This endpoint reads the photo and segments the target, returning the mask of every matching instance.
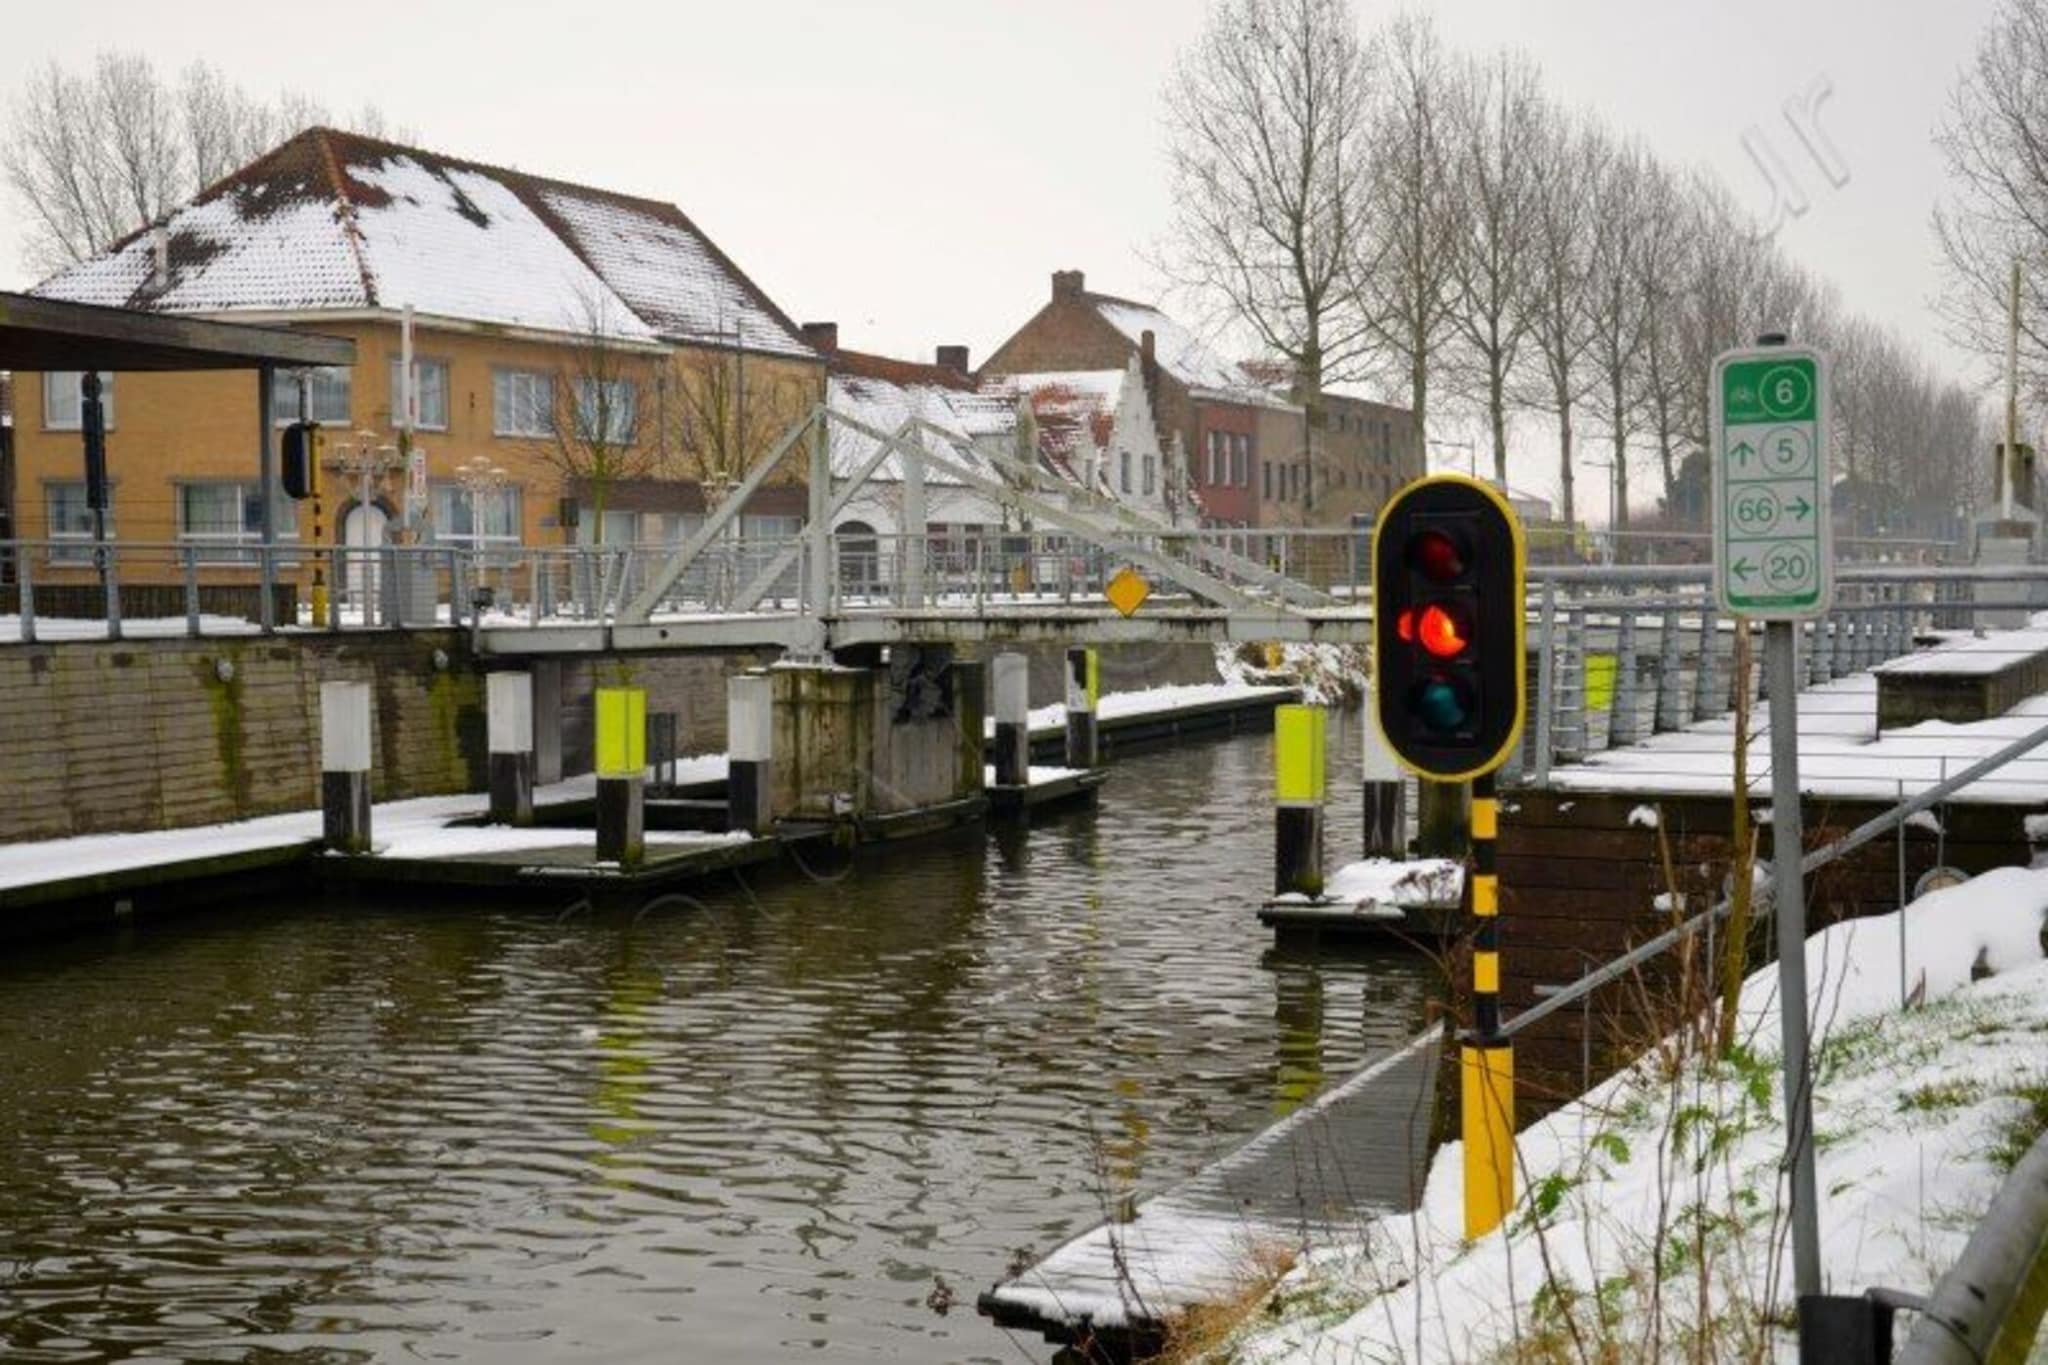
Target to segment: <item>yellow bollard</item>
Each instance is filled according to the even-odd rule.
[[[1462,1134],[1464,1147],[1465,1237],[1478,1238],[1498,1227],[1514,1200],[1513,1053],[1511,1043],[1497,1042],[1491,1045],[1471,1044],[1463,1047],[1460,1054]]]

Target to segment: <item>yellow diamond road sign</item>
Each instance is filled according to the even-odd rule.
[[[1104,586],[1104,597],[1126,618],[1134,614],[1150,595],[1151,589],[1148,581],[1133,568],[1127,566],[1120,569]]]

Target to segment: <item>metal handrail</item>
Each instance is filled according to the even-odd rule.
[[[1837,839],[1802,856],[1800,871],[1804,877],[1879,837],[1900,828],[1915,815],[1939,805],[1961,789],[2048,742],[2048,723],[1858,826]],[[1501,1034],[1508,1038],[1703,930],[1729,913],[1733,902],[1725,897],[1713,907],[1650,939],[1564,986],[1502,1024]],[[1757,901],[1760,909],[1768,906],[1769,898],[1760,892]]]
[[[2042,1298],[2048,1295],[2048,1134],[2036,1139],[2001,1187],[1956,1262],[1941,1277],[1925,1303],[1897,1359],[1900,1365],[1979,1365],[1987,1361],[2022,1361],[2040,1328]],[[2024,1326],[2025,1336],[2008,1335],[2008,1328]],[[2032,1322],[2015,1322],[2015,1312]]]

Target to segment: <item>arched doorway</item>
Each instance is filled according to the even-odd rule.
[[[843,594],[852,597],[869,597],[878,593],[881,585],[878,543],[874,527],[863,521],[851,520],[834,528],[839,568],[839,584]]]
[[[387,542],[388,517],[383,508],[372,502],[357,504],[349,508],[343,519],[340,542],[345,552],[340,576],[346,607],[361,613],[361,619],[366,625],[374,614],[379,581],[379,564],[374,552]]]

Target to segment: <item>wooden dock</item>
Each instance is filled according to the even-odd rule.
[[[1342,868],[1331,878],[1325,897],[1312,900],[1302,896],[1275,897],[1262,903],[1258,918],[1284,940],[1379,940],[1431,947],[1456,937],[1465,926],[1461,911],[1465,869],[1442,859],[1420,859],[1407,862],[1372,860]]]
[[[1411,1209],[1419,1200],[1429,1158],[1429,1139],[1443,1031],[1436,1024],[1409,1044],[1373,1062],[1188,1180],[1136,1204],[1129,1216],[1097,1226],[1055,1249],[1037,1264],[980,1295],[978,1309],[1000,1327],[1040,1332],[1049,1340],[1071,1344],[1086,1340],[1140,1353],[1157,1349],[1174,1317],[1200,1304],[1224,1301],[1241,1294],[1261,1266],[1319,1244],[1354,1238],[1373,1215]]]

